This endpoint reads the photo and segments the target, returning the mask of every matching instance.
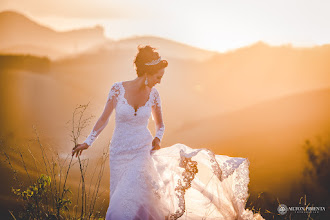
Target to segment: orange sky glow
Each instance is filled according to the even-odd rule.
[[[118,0],[114,1],[104,0],[91,1],[87,0],[35,0],[31,1],[15,0],[1,0],[0,5],[0,11],[13,10],[23,13],[40,23],[56,30],[61,31],[98,25],[103,25],[107,37],[116,40],[132,36],[151,35],[163,37],[205,49],[223,52],[251,44],[258,41],[263,41],[271,45],[291,44],[295,46],[308,46],[328,44],[330,37],[330,31],[329,27],[330,15],[327,11],[330,7],[330,2],[323,0],[318,1],[300,0],[287,1],[283,0],[272,1],[256,0],[238,0],[234,1],[212,0],[198,1],[184,0],[176,1],[170,0],[166,1],[144,0],[135,1],[131,0]]]

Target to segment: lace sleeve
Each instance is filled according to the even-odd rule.
[[[162,116],[161,101],[160,96],[157,90],[155,88],[154,99],[153,97],[152,113],[152,117],[155,121],[156,127],[156,132],[155,137],[158,137],[161,141],[165,130],[165,126],[163,121]]]
[[[87,138],[84,142],[90,146],[91,146],[98,136],[106,126],[108,123],[110,117],[113,110],[116,106],[117,102],[117,98],[119,94],[120,90],[120,89],[117,83],[114,83],[111,88],[109,92],[105,106],[102,114],[94,126],[91,132]]]

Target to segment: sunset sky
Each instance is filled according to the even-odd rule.
[[[22,13],[42,24],[50,27],[56,30],[61,31],[82,27],[91,27],[98,24],[103,26],[107,37],[116,40],[137,35],[153,35],[171,39],[198,47],[222,52],[251,44],[261,40],[272,45],[291,44],[295,46],[309,46],[326,44],[330,43],[330,1],[324,0],[275,0],[271,1],[261,0],[205,0],[201,1],[183,0],[118,0],[114,1],[106,0],[25,0],[0,0],[0,11],[9,10],[14,10]]]

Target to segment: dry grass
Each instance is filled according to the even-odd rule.
[[[89,159],[81,159],[79,155],[76,161],[69,151],[65,159],[60,158],[59,154],[50,147],[45,147],[41,141],[37,129],[33,127],[39,152],[33,152],[28,146],[28,153],[23,153],[20,147],[16,148],[10,147],[11,153],[2,150],[3,157],[13,172],[13,178],[16,185],[12,187],[12,191],[16,196],[18,202],[22,205],[16,210],[8,210],[14,219],[105,219],[102,216],[102,209],[97,209],[96,205],[100,197],[103,192],[100,192],[100,185],[103,175],[106,162],[108,158],[108,147],[102,154],[96,166],[90,172],[90,178],[88,178],[87,171],[89,167]],[[71,140],[74,147],[77,143],[82,131],[89,122],[91,117],[84,119],[84,114],[89,104],[76,107],[73,113],[72,118],[68,123],[71,123]],[[78,189],[72,189],[68,184],[69,180],[72,176],[74,166],[78,166],[80,178]],[[10,157],[14,151],[20,159],[20,166],[15,164],[14,158]],[[19,175],[18,167],[23,167],[24,175]],[[75,195],[72,190],[78,190]],[[39,158],[34,155],[41,155]],[[28,163],[26,159],[30,159]]]

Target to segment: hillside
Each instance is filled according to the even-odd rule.
[[[99,44],[105,42],[105,39],[103,27],[97,26],[90,28],[86,28],[75,30],[59,32],[39,24],[26,16],[22,14],[12,11],[5,11],[0,13],[0,52],[10,53],[14,53],[18,51],[38,55],[46,55],[52,58],[57,58],[66,54],[70,54],[80,52]],[[18,46],[25,49],[18,50]],[[44,54],[39,54],[42,50]]]
[[[305,159],[302,147],[306,139],[314,140],[318,136],[322,137],[330,134],[330,88],[303,92],[261,102],[239,110],[204,119],[198,120],[187,124],[175,130],[167,131],[167,142],[164,146],[179,142],[195,148],[205,147],[212,149],[215,153],[220,154],[243,157],[247,157],[251,161],[253,182],[255,187],[265,187],[264,190],[277,188],[280,192],[281,188],[281,182],[284,178],[288,180],[301,175],[302,169]],[[267,170],[263,169],[267,166]]]

